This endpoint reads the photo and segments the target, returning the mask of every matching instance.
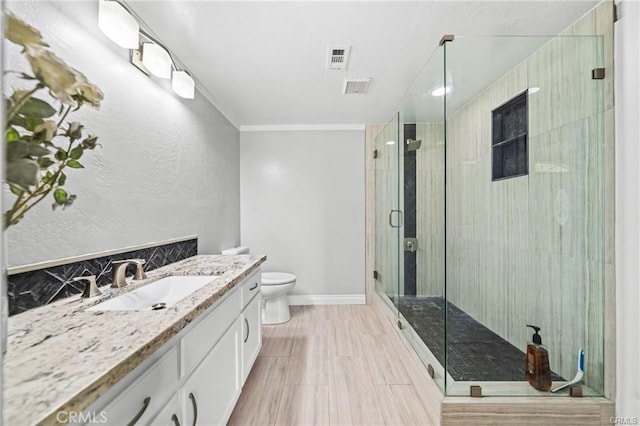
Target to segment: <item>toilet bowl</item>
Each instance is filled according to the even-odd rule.
[[[263,272],[261,276],[262,314],[262,324],[279,324],[289,321],[290,317],[288,294],[295,285],[297,277],[293,274],[282,272]],[[222,249],[221,255],[237,255],[249,253],[249,247],[237,247],[223,250]]]
[[[278,272],[263,272],[261,280],[261,291],[263,299],[262,324],[277,324],[289,321],[290,317],[288,294],[296,284],[296,276],[290,273]]]

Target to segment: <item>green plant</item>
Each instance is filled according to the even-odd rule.
[[[25,89],[15,89],[9,97],[5,96],[6,120],[5,134],[6,154],[6,181],[10,190],[16,197],[11,208],[4,213],[3,225],[5,229],[19,222],[26,213],[52,192],[54,201],[52,208],[70,206],[77,197],[64,189],[67,180],[66,169],[83,169],[80,160],[86,150],[92,150],[98,145],[96,136],[83,134],[84,124],[67,120],[70,114],[87,105],[98,108],[103,97],[101,90],[89,82],[83,74],[68,65],[49,50],[39,31],[8,12],[5,38],[23,48],[22,52],[31,67],[32,74],[17,72],[20,80],[31,83],[32,87]],[[47,92],[59,104],[57,108],[35,95]]]

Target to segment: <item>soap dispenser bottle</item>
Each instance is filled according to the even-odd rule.
[[[551,387],[551,372],[549,364],[549,358],[547,349],[542,344],[541,336],[537,333],[541,330],[538,326],[528,325],[526,326],[533,328],[535,332],[533,335],[532,340],[527,346],[526,363],[526,375],[529,383],[536,389],[540,391],[549,391]]]

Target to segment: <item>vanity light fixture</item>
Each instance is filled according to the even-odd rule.
[[[167,50],[158,44],[151,42],[144,42],[141,46],[142,63],[147,70],[157,77],[167,79],[171,77],[172,66],[173,62]]]
[[[137,49],[139,42],[139,25],[135,18],[118,2],[114,0],[100,0],[98,12],[98,26],[104,34],[121,47],[132,49]]]
[[[186,71],[182,70],[173,70],[172,73],[172,90],[180,96],[187,99],[193,99],[195,95],[195,83],[193,79]]]
[[[195,99],[195,81],[187,71],[177,66],[172,55],[157,39],[140,27],[137,19],[129,9],[117,0],[99,0],[98,17],[98,26],[110,39],[123,48],[130,49],[130,62],[147,75],[151,74],[159,78],[172,79],[171,86],[175,93],[186,99]]]

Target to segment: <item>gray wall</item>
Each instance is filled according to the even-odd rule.
[[[356,131],[334,130],[293,131],[254,131],[241,133],[241,222],[242,244],[249,246],[254,253],[266,253],[268,258],[263,269],[267,271],[289,271],[299,278],[292,295],[315,296],[360,295],[364,298],[365,214],[364,205],[364,176],[364,129]]]
[[[97,2],[10,2],[6,7],[39,29],[56,54],[83,73],[103,90],[105,98],[99,112],[87,107],[73,115],[73,120],[81,121],[89,132],[98,135],[102,147],[85,154],[82,161],[87,169],[69,171],[67,188],[79,196],[73,206],[64,211],[51,211],[52,200],[46,200],[27,214],[24,220],[7,231],[9,267],[198,234],[200,253],[216,253],[223,247],[237,245],[240,236],[239,163],[239,131],[198,92],[195,100],[183,100],[172,92],[168,82],[147,77],[128,62],[128,50],[119,48],[97,29]],[[6,43],[7,69],[29,70],[17,46]],[[5,208],[12,199],[5,191]]]

